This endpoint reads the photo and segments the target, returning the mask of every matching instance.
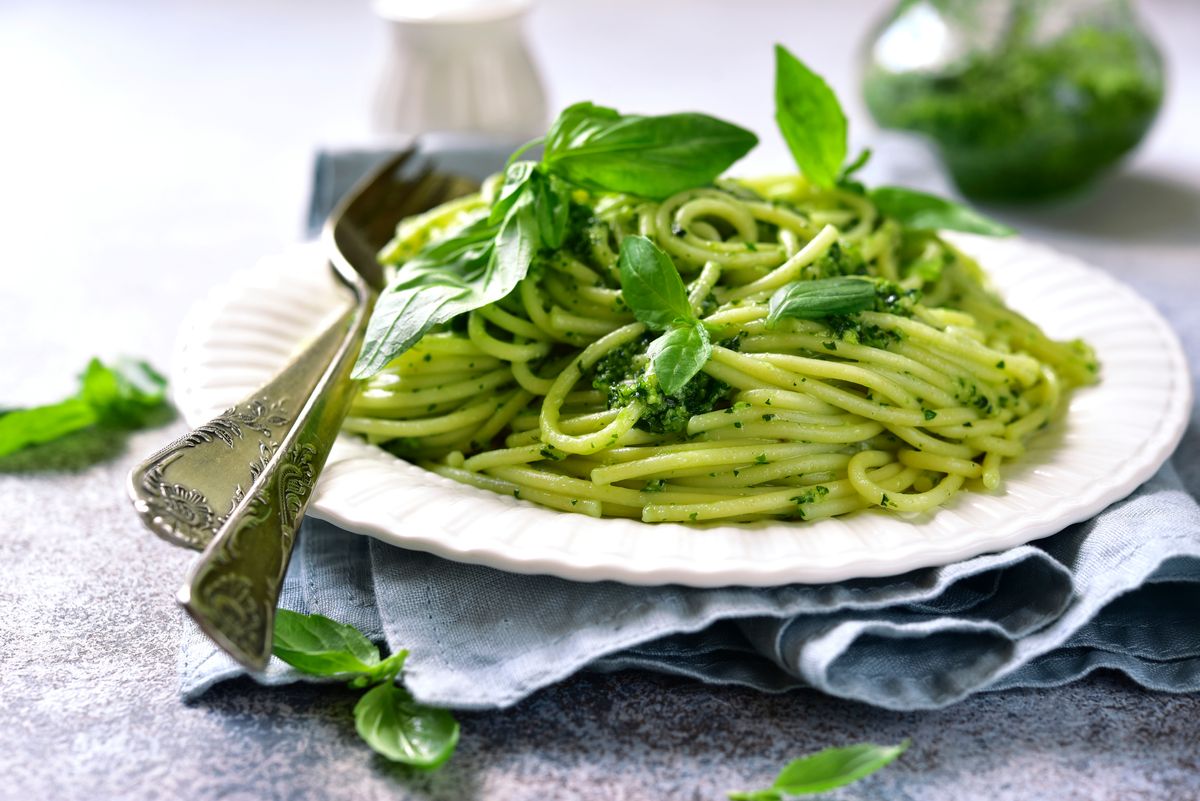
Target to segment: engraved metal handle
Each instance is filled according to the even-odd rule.
[[[138,513],[151,529],[173,543],[204,550],[204,555],[192,566],[178,600],[212,639],[247,668],[264,669],[271,653],[274,611],[296,533],[315,482],[329,454],[355,390],[349,375],[363,338],[373,293],[358,281],[358,302],[266,385],[245,400],[155,454],[131,473],[128,487]]]

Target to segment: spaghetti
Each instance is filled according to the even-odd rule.
[[[944,504],[962,489],[997,489],[1004,461],[1020,457],[1030,436],[1051,421],[1067,390],[1094,381],[1098,366],[1084,342],[1055,342],[993,295],[976,263],[932,232],[909,229],[881,215],[867,196],[847,189],[816,187],[800,177],[718,182],[655,202],[625,194],[572,190],[565,245],[538,253],[526,277],[504,298],[439,326],[362,385],[345,427],[444,477],[569,512],[639,518],[647,522],[825,518],[873,506],[896,512],[926,512]],[[651,336],[622,300],[618,256],[624,237],[644,235],[667,253],[687,285],[689,301],[715,343],[703,370],[674,396],[659,390],[646,352]],[[793,282],[860,274],[876,279],[880,297],[872,310],[813,319],[770,319],[770,297]],[[475,194],[403,222],[381,258],[394,266],[488,214],[500,188],[498,177]]]

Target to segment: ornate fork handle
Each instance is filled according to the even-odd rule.
[[[297,530],[318,474],[325,463],[354,393],[349,374],[360,347],[369,314],[371,293],[362,285],[355,287],[358,302],[285,367],[270,383],[232,408],[155,454],[131,473],[128,487],[138,513],[152,530],[173,543],[205,550],[192,568],[177,599],[204,631],[240,662],[251,669],[264,669],[270,656],[275,608]]]

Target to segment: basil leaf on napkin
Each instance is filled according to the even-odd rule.
[[[381,663],[380,653],[377,647],[354,627],[339,623],[321,615],[307,615],[280,608],[276,614],[273,647],[273,654],[304,673],[322,676],[350,674],[355,675],[371,675]]]
[[[727,797],[733,801],[779,801],[785,797],[821,793],[855,782],[888,765],[900,756],[909,746],[910,742],[905,740],[896,746],[882,746],[871,744],[862,744],[839,748],[829,748],[791,762],[782,770],[771,787],[761,790],[729,793]]]
[[[869,196],[881,213],[896,220],[906,227],[917,230],[953,230],[992,236],[1009,236],[1015,233],[1014,229],[992,220],[965,206],[943,198],[914,190],[898,187],[879,187],[869,192]]]
[[[704,114],[684,113],[655,116],[622,115],[613,109],[582,101],[565,109],[552,126],[546,138],[543,162],[549,172],[586,188],[630,193],[653,199],[661,199],[684,190],[709,184],[756,145],[758,140],[754,134],[740,127]]]
[[[801,172],[813,183],[828,188],[835,184],[847,152],[847,121],[836,96],[824,80],[783,47],[776,44],[776,72],[775,76],[776,122]]]
[[[769,302],[768,327],[776,325],[780,319],[787,317],[800,319],[813,320],[835,315],[849,314],[869,309],[874,306],[876,297],[876,284],[871,278],[843,276],[839,277],[792,282],[773,293]]]
[[[354,708],[356,728],[361,738],[374,750],[390,760],[423,769],[433,769],[445,762],[453,753],[460,737],[460,726],[447,711],[424,706],[416,703],[407,691],[388,681],[374,687],[361,698]]]
[[[96,359],[91,359],[80,378],[80,386],[76,394],[60,402],[31,408],[14,410],[0,415],[0,457],[33,445],[47,443],[98,424],[130,429],[145,425],[164,404],[166,380],[145,362],[122,358],[109,366]]]

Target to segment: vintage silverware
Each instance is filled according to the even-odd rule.
[[[390,237],[400,219],[477,188],[472,181],[435,172],[412,147],[389,160],[362,181],[332,213],[322,233],[333,270],[352,293],[353,303],[335,322],[281,370],[269,383],[214,419],[160,450],[131,472],[128,488],[136,510],[150,530],[174,544],[203,550],[178,595],[179,603],[216,643],[248,669],[264,669],[271,653],[275,609],[298,525],[354,395],[354,383],[349,379],[383,275],[375,255]]]

